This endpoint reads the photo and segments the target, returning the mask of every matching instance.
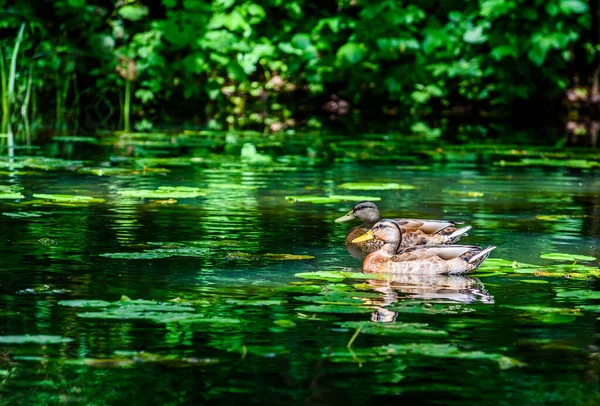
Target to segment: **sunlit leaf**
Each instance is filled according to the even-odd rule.
[[[338,186],[340,188],[350,190],[408,190],[415,189],[415,187],[411,185],[406,184],[392,183],[385,183],[363,182],[351,182],[349,183],[344,183]]]
[[[428,324],[422,323],[402,323],[398,322],[394,323],[359,322],[358,322],[343,322],[338,324],[342,327],[353,329],[361,328],[360,333],[374,335],[411,335],[434,336],[447,336],[448,332],[441,330],[428,329]]]
[[[86,196],[69,195],[61,194],[34,194],[33,197],[37,199],[48,200],[59,203],[83,204],[92,203],[100,203],[105,202],[105,199]]]
[[[370,274],[365,274],[357,272],[333,271],[318,271],[316,272],[312,272],[296,273],[295,276],[300,278],[309,279],[315,279],[331,281],[340,281],[346,279],[377,279],[380,277],[378,275]]]
[[[547,254],[543,254],[539,257],[545,259],[550,259],[562,261],[574,261],[578,260],[587,261],[595,261],[596,259],[595,257],[580,255],[571,254],[563,253],[551,253]]]
[[[67,338],[59,336],[51,335],[7,335],[3,336],[0,336],[0,344],[41,344],[39,345],[56,344],[65,343],[75,341],[71,338]]]

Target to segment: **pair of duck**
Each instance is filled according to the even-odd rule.
[[[346,244],[351,253],[359,252],[367,255],[363,263],[363,270],[367,272],[386,273],[445,274],[461,274],[475,271],[496,247],[491,245],[484,249],[480,247],[467,245],[451,245],[460,240],[472,227],[468,226],[457,228],[457,225],[463,223],[438,220],[398,219],[392,220],[386,219],[380,220],[379,208],[374,203],[366,201],[359,203],[347,214],[335,220],[335,222],[343,222],[358,219],[363,221],[363,225],[352,228],[346,238]]]

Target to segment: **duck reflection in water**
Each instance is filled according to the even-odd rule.
[[[469,304],[473,303],[494,304],[494,297],[489,294],[480,280],[473,277],[454,275],[428,275],[406,274],[387,275],[385,280],[375,279],[366,282],[373,290],[382,294],[381,298],[369,299],[369,304],[377,306],[377,311],[371,314],[371,322],[392,322],[396,321],[398,313],[386,308],[398,304],[417,307],[430,307],[436,304]]]

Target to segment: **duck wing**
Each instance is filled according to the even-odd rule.
[[[440,259],[445,261],[449,261],[453,259],[459,258],[468,253],[478,253],[482,250],[479,246],[465,245],[429,245],[425,246],[415,246],[409,247],[400,251],[390,259],[393,261],[398,262],[433,259]]]
[[[435,234],[441,231],[450,227],[454,227],[458,224],[462,224],[464,222],[457,222],[441,220],[417,219],[394,219],[403,229],[403,231],[415,231],[419,230],[427,234]]]

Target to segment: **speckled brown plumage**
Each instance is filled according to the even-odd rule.
[[[400,227],[403,234],[403,238],[399,248],[403,248],[416,245],[431,245],[454,244],[472,228],[469,226],[458,228],[455,226],[461,222],[455,222],[439,220],[417,219],[394,219]],[[379,209],[373,202],[360,202],[347,214],[337,219],[336,222],[346,221],[354,219],[359,219],[363,221],[362,225],[352,228],[349,232],[346,238],[346,247],[353,256],[362,257],[381,248],[384,244],[380,241],[373,240],[362,243],[352,243],[353,239],[367,232],[380,218]]]
[[[399,273],[436,274],[461,274],[475,271],[488,256],[495,247],[491,246],[484,249],[476,246],[460,245],[434,245],[414,246],[398,250],[402,240],[402,231],[396,222],[392,220],[383,220],[373,226],[369,232],[370,237],[382,241],[383,245],[380,249],[367,255],[363,263],[363,270],[367,272],[380,273]]]

